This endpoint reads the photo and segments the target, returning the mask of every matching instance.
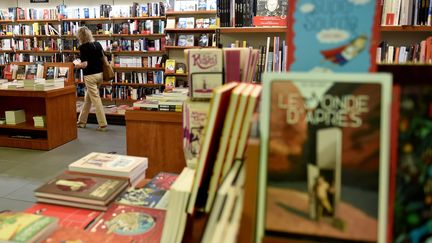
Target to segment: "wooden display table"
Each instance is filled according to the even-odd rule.
[[[7,110],[13,110],[24,109],[26,114],[26,122],[16,125],[0,125],[0,146],[46,150],[52,149],[77,138],[76,119],[76,98],[74,86],[68,86],[64,88],[53,89],[48,91],[38,91],[21,89],[15,90],[10,90],[0,89],[0,117],[4,117]],[[33,118],[36,115],[46,115],[45,127],[34,127]]]
[[[135,110],[133,111],[126,111],[125,117],[126,123],[126,135],[127,155],[147,157],[149,161],[149,165],[146,173],[146,177],[151,178],[161,171],[168,172],[181,173],[182,169],[186,166],[183,150],[182,141],[183,137],[182,124],[182,112],[170,112],[148,111]]]

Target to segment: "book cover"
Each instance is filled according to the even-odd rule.
[[[13,242],[37,242],[42,240],[45,236],[54,231],[57,226],[57,220],[56,218],[19,212],[14,213],[6,212],[0,214],[0,241]]]
[[[301,237],[313,240],[321,239],[351,241],[386,242],[388,176],[390,141],[391,76],[387,74],[328,74],[291,73],[287,74],[264,74],[260,127],[261,133],[261,157],[259,181],[258,240],[265,235],[283,235],[287,237]]]
[[[48,66],[50,67],[47,67],[45,77],[45,79],[54,79],[56,75],[56,67],[52,66]]]
[[[295,71],[340,72],[367,72],[376,70],[376,62],[375,57],[377,42],[379,37],[378,24],[379,19],[376,1],[368,0],[316,0],[312,1],[306,0],[289,0],[289,6],[287,38],[288,42],[288,70]]]
[[[174,73],[175,71],[175,60],[173,59],[167,59],[165,65],[165,73]]]
[[[89,204],[106,205],[115,198],[121,191],[127,187],[128,183],[128,179],[112,179],[94,176],[88,176],[84,174],[70,174],[64,173],[49,181],[34,191],[36,197],[49,198],[61,200],[85,203]]]
[[[187,100],[184,104],[183,119],[183,146],[186,157],[197,158],[200,150],[202,134],[205,124],[206,123],[210,105],[208,102],[203,102]]]
[[[165,219],[165,211],[156,209],[133,206],[113,204],[104,215],[92,228],[89,232],[104,232],[109,236],[117,240],[117,242],[138,242],[147,243],[160,242],[163,227]]]
[[[171,186],[176,180],[178,176],[179,175],[175,173],[163,172],[159,172],[157,175],[152,178],[150,182],[145,185],[146,188],[151,188],[161,190],[168,190],[172,187]]]
[[[174,76],[167,76],[165,79],[165,90],[168,91],[174,89],[176,85],[176,77]]]
[[[189,83],[190,90],[189,95],[190,93],[191,98],[202,99],[210,99],[213,90],[218,87],[222,86],[223,82],[223,75],[222,71],[223,67],[222,50],[220,49],[192,49],[184,51],[187,53],[187,57],[190,85]]]
[[[62,78],[67,79],[68,77],[69,68],[67,67],[59,67],[58,69],[58,73],[57,77],[60,78]]]
[[[17,65],[16,78],[17,80],[21,80],[25,79],[26,73],[26,66],[24,65]]]
[[[99,216],[101,212],[91,210],[69,207],[55,205],[51,204],[37,203],[31,207],[26,209],[24,212],[39,215],[54,217],[59,219],[58,225],[63,227],[74,228],[82,229],[83,230]]]
[[[119,176],[130,177],[136,170],[140,169],[145,171],[148,165],[148,159],[143,157],[127,156],[123,155],[92,152],[86,156],[70,164],[68,168],[72,171],[84,172],[93,173],[98,173],[106,175]]]
[[[168,194],[167,190],[164,190],[147,187],[141,188],[130,188],[124,192],[117,198],[116,202],[120,204],[131,205],[141,206],[145,207],[161,209],[167,209],[168,200]]]
[[[256,5],[256,14],[253,18],[253,26],[276,26],[283,27],[287,26],[288,2],[289,1],[283,0],[257,0]]]
[[[93,232],[85,231],[82,229],[77,228],[65,227],[61,226],[53,232],[50,236],[45,239],[42,243],[94,243],[98,242],[109,243],[118,243],[118,242],[113,235],[108,235],[103,232]]]
[[[37,67],[36,64],[28,64],[30,65],[26,65],[25,78],[26,79],[35,79],[37,71]]]

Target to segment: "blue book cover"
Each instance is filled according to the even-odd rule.
[[[289,5],[290,7],[288,19],[288,39],[289,45],[288,70],[295,71],[340,72],[363,72],[372,71],[376,70],[375,56],[378,34],[378,23],[379,17],[376,10],[376,1],[368,0],[290,0]]]

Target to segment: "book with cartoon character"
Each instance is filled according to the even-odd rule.
[[[295,71],[336,72],[361,72],[376,71],[376,66],[375,55],[378,38],[378,27],[379,15],[376,9],[376,1],[370,0],[289,0],[288,27],[287,33],[288,39],[288,70]]]

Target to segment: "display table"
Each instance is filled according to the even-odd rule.
[[[126,125],[126,135],[127,155],[147,157],[149,161],[149,165],[146,174],[146,178],[151,178],[161,171],[168,172],[180,173],[186,165],[182,144],[183,135],[182,126],[182,112],[170,112],[148,111],[135,110],[133,111],[126,111],[125,117]]]
[[[45,150],[49,150],[73,140],[77,138],[76,119],[76,98],[74,86],[67,86],[63,88],[58,88],[46,91],[38,91],[21,89],[13,90],[0,89],[0,117],[4,117],[6,110],[13,110],[24,109],[26,114],[26,122],[16,125],[0,125],[0,146],[22,148]],[[33,117],[37,115],[46,115],[45,127],[34,127]]]

